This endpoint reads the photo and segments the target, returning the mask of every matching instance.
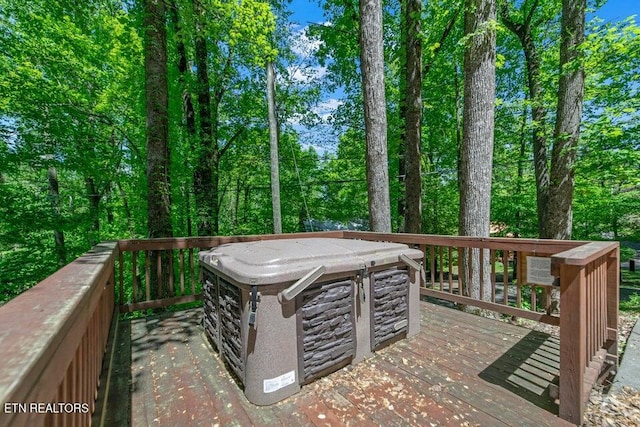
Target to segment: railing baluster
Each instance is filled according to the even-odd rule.
[[[150,251],[145,251],[145,281],[146,297],[146,301],[152,300],[151,299],[151,291],[150,286],[151,288],[150,271],[150,257],[149,255]]]
[[[465,275],[465,281],[462,288],[460,290],[462,291],[465,287],[469,295],[467,296],[472,296],[472,291],[471,287],[472,287],[474,272],[473,255],[474,247],[467,247],[467,256],[468,270]],[[464,295],[463,291],[460,295]]]
[[[536,292],[537,288],[535,285],[531,285],[530,287],[531,291],[531,300],[530,298],[531,306],[531,310],[536,311],[537,311],[537,297]]]
[[[492,302],[496,303],[496,279],[495,256],[496,254],[494,249],[491,249],[490,252],[491,274],[491,278],[492,298]]]
[[[132,285],[133,291],[132,300],[134,303],[137,302],[138,291],[137,262],[138,251],[133,251],[132,254]]]
[[[547,286],[544,287],[545,299],[545,307],[550,308],[552,303],[551,290],[552,289]]]
[[[195,294],[195,287],[194,266],[194,252],[193,248],[189,248],[189,262],[190,270],[191,286],[191,290],[192,294]]]
[[[484,256],[484,249],[480,248],[479,251],[479,280],[480,280],[479,284],[480,300],[484,300],[484,283],[485,279]]]
[[[419,247],[423,254],[422,264],[425,271],[425,282],[423,285],[424,287],[428,287],[428,285],[426,282],[426,277],[427,259],[427,254],[426,245],[424,244],[420,244]]]
[[[449,293],[452,293],[453,287],[453,247],[449,246],[448,249],[449,260],[448,264],[449,270]]]
[[[429,245],[430,271],[430,279],[431,287],[435,288],[435,250],[433,245]]]
[[[600,325],[601,335],[600,340],[603,348],[607,340],[607,329],[606,318],[607,314],[606,310],[607,286],[606,263],[606,258],[603,258],[601,266],[601,272],[600,301],[600,305],[599,309],[601,326]]]
[[[439,283],[440,285],[439,290],[443,291],[443,286],[444,286],[443,282],[444,266],[443,248],[442,246],[438,246],[439,258]]]
[[[513,251],[514,272],[516,277],[516,289],[517,293],[516,300],[516,305],[518,308],[522,308],[522,290],[523,282],[522,284],[523,277],[521,265],[521,260],[519,259],[520,251]],[[532,311],[537,311],[536,305],[532,303],[531,308]],[[535,290],[532,290],[532,295],[535,294]]]
[[[77,362],[74,369],[74,395],[75,401],[82,402],[86,402],[82,400],[84,397],[82,394],[82,371],[84,365],[82,355],[83,357],[83,347],[81,342],[76,351],[76,360]],[[81,423],[82,418],[83,418],[82,414],[78,414],[78,419]]]
[[[503,301],[504,305],[508,305],[509,301],[509,275],[508,254],[508,250],[504,249],[502,251],[503,277],[503,292],[504,296]]]
[[[597,347],[596,336],[597,325],[596,324],[596,319],[597,319],[595,310],[596,308],[596,291],[595,286],[597,286],[596,277],[597,270],[591,263],[591,267],[589,269],[589,283],[591,304],[590,305],[591,311],[590,315],[591,319],[590,323],[591,327],[590,335],[591,349],[591,353],[588,355],[590,359],[595,355]]]
[[[607,345],[606,347],[608,359],[617,367],[618,359],[618,326],[619,304],[619,287],[620,269],[619,258],[620,256],[619,247],[606,256],[606,306],[606,317]]]
[[[157,298],[161,298],[165,297],[164,292],[163,285],[164,279],[162,275],[162,261],[163,251],[154,251],[156,259],[156,277],[158,289],[157,287]]]
[[[123,252],[119,252],[118,257],[119,261],[118,265],[119,269],[119,304],[122,305],[124,304],[124,259]]]
[[[168,252],[168,256],[169,258],[168,262],[169,288],[169,296],[173,297],[174,295],[175,297],[174,286],[174,276],[173,259],[174,255],[173,250],[170,249],[166,252]]]
[[[179,249],[179,263],[180,279],[180,283],[181,295],[185,295],[185,281],[184,260],[184,254],[183,249]]]

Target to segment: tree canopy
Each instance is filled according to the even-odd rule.
[[[362,80],[361,4],[350,0],[320,1],[324,15],[322,23],[292,22],[290,3],[271,1],[172,0],[163,2],[158,21],[166,35],[166,58],[146,56],[164,63],[167,75],[166,145],[168,181],[150,192],[149,157],[158,149],[147,144],[149,133],[146,97],[152,76],[145,76],[145,51],[149,46],[145,7],[156,0],[89,0],[84,2],[0,0],[0,272],[0,302],[13,297],[103,239],[149,237],[148,213],[156,213],[155,201],[169,200],[167,229],[174,235],[270,233],[274,228],[271,198],[270,139],[266,65],[271,64],[274,74],[282,232],[347,227],[368,229],[372,225],[368,202],[367,137]],[[383,110],[388,122],[375,132],[384,137],[390,215],[386,213],[392,231],[417,231],[436,234],[459,233],[462,149],[470,128],[464,121],[465,101],[480,90],[466,79],[465,50],[474,36],[489,28],[495,35],[495,82],[492,161],[487,161],[491,228],[500,235],[536,237],[548,233],[550,185],[554,183],[552,151],[572,157],[569,172],[574,180],[570,234],[575,239],[640,240],[640,30],[633,16],[614,23],[596,18],[601,1],[587,3],[584,38],[576,40],[572,56],[562,53],[562,0],[495,0],[496,14],[480,29],[465,32],[465,15],[476,16],[478,1],[434,1],[418,4],[409,0],[382,3]],[[578,70],[585,76],[578,131],[557,127],[560,81]],[[571,145],[558,145],[571,136]]]

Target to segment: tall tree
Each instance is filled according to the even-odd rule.
[[[53,231],[54,237],[55,249],[58,265],[60,268],[66,264],[66,252],[64,236],[62,228],[59,187],[58,174],[55,166],[50,166],[47,170],[47,175],[49,186],[49,194],[54,221],[53,222],[56,226]]]
[[[460,164],[460,212],[459,229],[460,235],[488,237],[490,232],[490,214],[494,121],[495,83],[495,60],[496,40],[495,29],[496,9],[495,0],[467,0],[465,10],[465,27],[466,41],[464,57],[464,88],[463,137]],[[490,299],[490,286],[484,286],[484,295],[480,295],[480,267],[486,271],[488,256],[482,258],[475,250],[469,266],[469,256],[463,256],[463,279],[467,295],[483,299]],[[485,265],[480,266],[480,259],[485,259]],[[484,279],[488,278],[489,274],[485,272]]]
[[[185,42],[187,29],[184,28],[180,13],[180,7],[176,0],[172,0],[170,7],[170,14],[176,39],[177,67],[179,75],[178,80],[178,89],[181,94],[182,114],[182,122],[186,131],[186,144],[188,153],[193,150],[196,139],[196,115],[194,106],[192,93],[189,89],[188,84],[190,73],[188,66],[188,62],[187,51]],[[191,206],[191,182],[183,182],[181,185],[185,200],[186,224],[187,236],[193,235],[192,227]],[[189,171],[189,161],[185,156],[184,165],[185,171]]]
[[[365,130],[367,166],[368,199],[370,222],[373,231],[382,232],[391,232],[391,222],[387,146],[387,125],[384,76],[383,30],[382,21],[382,0],[360,0],[359,6],[360,14],[360,57],[365,120]]]
[[[544,94],[541,72],[542,62],[538,49],[534,32],[548,17],[536,15],[541,8],[539,0],[530,0],[522,2],[519,10],[515,13],[507,0],[500,0],[500,15],[503,23],[518,38],[525,56],[525,62],[527,74],[528,95],[531,105],[532,140],[534,160],[534,168],[536,180],[536,195],[538,219],[538,233],[540,237],[546,237],[547,217],[549,193],[549,160],[547,150],[547,140],[546,121],[547,111],[545,107]]]
[[[146,171],[147,183],[147,220],[148,238],[172,236],[170,175],[170,161],[168,135],[168,87],[167,64],[167,46],[165,20],[165,0],[144,0],[145,47],[145,78],[147,167]],[[168,275],[168,260],[162,250],[151,254],[152,261],[162,256],[162,276],[158,275],[156,269],[151,269],[151,298],[160,298],[167,295],[169,290]]]
[[[249,130],[252,121],[260,117],[256,111],[255,103],[256,73],[264,74],[264,57],[271,54],[273,50],[269,43],[275,20],[268,4],[260,1],[250,0],[220,4],[193,0],[195,31],[196,96],[199,122],[198,147],[194,150],[197,157],[194,175],[194,195],[197,214],[198,234],[203,235],[219,234],[220,213],[226,189],[222,169],[225,153]],[[264,84],[260,81],[260,92],[264,94]]]
[[[167,66],[167,52],[165,18],[165,2],[161,0],[144,0],[145,47],[145,73],[147,152],[147,225],[149,237],[164,237],[172,235],[171,212],[170,173],[169,168],[170,163],[168,139],[168,89]]]
[[[582,107],[584,92],[584,72],[581,46],[584,41],[586,0],[563,0],[562,7],[560,58],[560,72],[554,143],[552,151],[548,211],[546,229],[543,237],[548,237],[558,239],[570,239],[572,231],[574,184],[574,166],[576,158],[582,112]]]
[[[275,72],[273,62],[268,61],[266,65],[266,82],[267,86],[266,91],[267,96],[270,150],[270,167],[273,219],[273,232],[277,234],[282,233],[282,224],[280,198],[279,158],[278,157],[279,131],[278,119],[276,113]]]
[[[405,164],[406,168],[405,195],[406,204],[405,211],[404,231],[410,233],[421,233],[422,213],[421,154],[422,99],[422,47],[421,24],[422,0],[406,0],[406,7],[404,19],[407,31],[406,42],[406,66],[405,70],[406,88],[405,100],[406,116],[405,121],[406,153]]]
[[[198,0],[194,0],[193,4],[195,28],[195,60],[197,81],[196,86],[196,97],[199,115],[199,119],[197,157],[194,173],[194,194],[197,219],[197,229],[200,236],[214,235],[218,233],[218,158],[219,154],[217,149],[217,123],[212,123],[211,101],[207,41],[205,29],[205,12]],[[216,132],[214,136],[214,124]]]

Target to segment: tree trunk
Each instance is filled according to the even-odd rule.
[[[398,220],[396,226],[397,232],[404,232],[406,223],[406,210],[406,160],[407,150],[406,131],[407,109],[407,74],[406,70],[407,64],[407,21],[406,17],[407,13],[407,4],[409,0],[400,0],[400,50],[399,54],[401,62],[405,72],[399,74],[398,79],[399,92],[400,96],[398,109],[399,115],[399,130],[398,153],[398,181],[399,187],[397,203],[397,210]]]
[[[525,14],[524,2],[521,9],[523,22],[517,22],[509,11],[506,0],[502,0],[501,7],[501,15],[503,23],[512,33],[518,37],[524,52],[530,101],[532,105],[532,139],[536,185],[538,224],[538,231],[540,238],[549,237],[546,231],[549,191],[549,176],[546,129],[546,118],[547,112],[544,106],[544,96],[540,74],[541,60],[534,42],[531,25],[534,14],[538,6],[537,0]]]
[[[572,208],[574,192],[574,166],[579,136],[584,88],[584,72],[580,47],[584,40],[586,0],[563,0],[561,31],[560,62],[560,73],[556,122],[554,133],[554,144],[552,152],[547,225],[547,231],[548,237],[556,239],[570,239],[572,231]]]
[[[466,45],[464,56],[464,89],[463,138],[461,154],[460,211],[460,220],[459,229],[461,235],[488,237],[490,232],[490,214],[495,92],[495,56],[496,42],[495,31],[491,23],[496,19],[495,0],[467,0],[465,14],[465,34],[471,36]],[[484,257],[484,265],[480,266],[480,255],[478,250],[474,250],[471,257],[465,252],[462,258],[462,275],[465,294],[475,298],[487,300],[491,297],[491,288],[487,282],[484,286],[484,295],[480,295],[480,268],[484,269],[484,277],[486,281],[490,276],[489,272],[488,253]]]
[[[522,196],[522,190],[524,175],[526,157],[526,136],[527,118],[528,114],[526,105],[524,105],[522,113],[522,119],[519,146],[519,152],[517,166],[517,181],[515,191],[515,197],[519,200]],[[519,205],[518,206],[514,215],[514,219],[516,231],[513,237],[517,238],[521,235],[523,213]]]
[[[454,78],[455,100],[456,137],[456,148],[457,152],[456,161],[456,170],[459,189],[462,181],[462,173],[461,166],[463,133],[462,126],[463,102],[464,104],[463,95],[463,89],[460,84],[460,71],[457,65],[454,68]]]
[[[59,184],[56,167],[48,167],[47,174],[49,189],[49,193],[53,215],[54,221],[52,222],[53,226],[54,244],[57,262],[59,267],[66,265],[66,251],[64,233],[62,230],[62,220],[60,204],[59,188]]]
[[[197,96],[197,103],[200,120],[199,133],[199,145],[196,150],[198,156],[194,172],[194,193],[198,235],[206,236],[218,234],[217,219],[214,211],[217,207],[217,173],[214,177],[214,166],[217,144],[213,136],[211,107],[210,84],[208,70],[208,54],[206,40],[204,34],[201,12],[198,0],[193,2],[196,29],[195,46],[195,57],[197,82],[196,86]]]
[[[233,234],[237,233],[238,228],[239,224],[239,218],[240,196],[242,182],[239,176],[236,180],[236,189],[234,198],[233,213],[233,219],[232,223],[233,229]]]
[[[187,76],[190,72],[188,68],[188,62],[180,18],[178,6],[174,0],[171,5],[171,16],[176,36],[177,66],[179,74],[178,81],[178,85],[182,93],[182,108],[184,124],[187,132],[187,146],[193,149],[196,137],[196,130],[195,111],[193,103],[192,94],[186,84]],[[182,189],[185,199],[186,222],[187,236],[192,236],[191,199],[190,183],[183,183]],[[185,159],[184,166],[187,171],[190,167],[187,158]]]
[[[176,49],[178,57],[177,60],[177,66],[179,74],[179,86],[182,92],[183,114],[187,133],[192,140],[196,135],[195,110],[193,105],[192,96],[186,85],[186,77],[189,72],[186,50],[182,34],[183,29],[181,25],[178,6],[174,0],[171,6],[171,15],[174,27],[174,32],[177,34]]]
[[[168,140],[168,91],[166,34],[165,19],[165,5],[163,0],[144,0],[145,54],[147,159],[147,220],[148,238],[172,236],[171,211],[170,171],[170,158]],[[156,269],[152,269],[153,273],[151,279],[152,299],[168,295],[168,261],[164,252],[150,253],[152,263],[156,260],[158,256],[162,256],[162,277],[157,276]]]
[[[406,145],[407,150],[405,162],[406,166],[405,197],[406,201],[405,212],[405,233],[420,233],[422,220],[421,153],[422,95],[422,55],[421,22],[422,0],[406,0],[407,4],[405,16],[407,32],[406,53],[406,117],[405,125]]]
[[[128,229],[130,234],[130,238],[134,239],[136,235],[135,230],[133,223],[132,213],[129,205],[127,196],[121,183],[117,182],[116,184],[118,188],[122,201],[125,212],[125,217],[126,215]]]
[[[98,192],[93,177],[85,177],[85,186],[89,203],[90,226],[89,227],[89,242],[91,246],[93,246],[100,242],[99,233],[100,228],[99,221],[99,205],[101,200],[101,196]]]
[[[271,190],[272,194],[273,227],[273,231],[276,235],[282,233],[281,209],[280,198],[279,169],[278,146],[279,138],[278,125],[278,121],[276,113],[275,88],[275,74],[272,62],[268,62],[266,66],[267,94],[270,147]]]
[[[382,21],[382,0],[360,0],[360,50],[364,109],[366,141],[368,200],[371,230],[379,232],[391,232],[391,225],[387,145],[387,125],[384,78],[383,32]]]
[[[146,101],[147,163],[147,197],[148,209],[147,224],[149,237],[164,237],[172,235],[171,212],[170,173],[169,169],[170,161],[168,141],[168,95],[165,9],[163,0],[145,0],[145,32],[146,36],[145,55]]]

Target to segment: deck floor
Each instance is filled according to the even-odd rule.
[[[483,318],[423,301],[420,335],[388,346],[360,364],[349,366],[304,387],[300,393],[269,407],[259,407],[249,403],[206,340],[200,324],[202,309],[165,314],[159,317],[119,322],[111,370],[106,369],[101,391],[108,394],[107,405],[101,397],[97,408],[103,408],[104,424],[116,426],[234,425],[333,426],[477,425],[486,426],[555,426],[568,424],[557,417],[557,404],[549,397],[548,386],[558,374],[559,341],[547,335],[502,322]]]

